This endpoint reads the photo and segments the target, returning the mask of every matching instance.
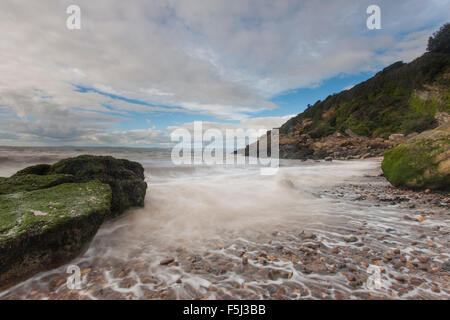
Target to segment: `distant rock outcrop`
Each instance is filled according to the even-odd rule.
[[[301,140],[303,139],[287,141],[279,139],[284,143],[280,143],[280,157],[288,159],[334,159],[339,160],[362,159],[373,157],[381,157],[385,151],[398,145],[399,141],[386,140],[382,138],[370,138],[359,136],[346,136],[337,132],[324,138]]]

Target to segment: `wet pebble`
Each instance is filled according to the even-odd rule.
[[[175,261],[176,260],[172,257],[168,258],[166,258],[160,261],[160,265],[167,265]]]
[[[358,238],[354,236],[350,236],[352,237],[345,238],[344,241],[350,243],[359,241],[358,240]]]

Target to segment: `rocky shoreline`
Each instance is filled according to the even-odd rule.
[[[329,136],[323,138],[313,139],[308,134],[303,134],[297,137],[293,136],[283,136],[280,140],[280,158],[287,159],[325,159],[342,160],[365,159],[382,156],[384,152],[396,146],[410,138],[402,135],[392,135],[389,139],[377,138],[370,138],[357,135],[348,129],[346,134],[336,132]]]
[[[450,199],[448,193],[429,191],[425,192],[398,189],[391,186],[378,171],[369,173],[360,181],[353,181],[328,189],[317,191],[317,196],[335,201],[337,206],[344,201],[362,212],[336,217],[335,223],[321,224],[302,230],[297,228],[285,229],[275,226],[271,232],[246,241],[238,237],[228,242],[211,243],[207,251],[198,252],[187,247],[180,246],[167,253],[167,257],[155,257],[143,260],[139,258],[142,254],[138,248],[127,261],[116,259],[108,260],[108,265],[81,262],[84,289],[79,291],[69,290],[65,284],[67,275],[64,270],[57,270],[0,295],[1,299],[244,299],[448,299],[450,295],[450,253],[448,247],[450,240]],[[379,288],[368,288],[374,270],[379,273]]]
[[[418,134],[416,133],[406,136],[402,134],[393,134],[388,139],[378,138],[371,138],[358,135],[349,129],[344,133],[336,132],[328,136],[320,138],[313,138],[306,134],[295,133],[285,134],[280,134],[279,141],[279,155],[280,159],[319,160],[349,160],[366,159],[380,157],[388,150],[396,147]],[[270,154],[270,139],[271,132],[269,131],[266,136],[259,139],[267,139],[269,147],[267,151],[263,149],[259,149],[259,142],[246,146],[246,148],[235,151],[235,154],[242,154],[246,156],[260,156],[255,151],[257,148],[263,155]]]

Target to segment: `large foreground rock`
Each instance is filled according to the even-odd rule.
[[[74,182],[86,182],[96,180],[107,184],[111,187],[112,193],[111,214],[116,215],[131,207],[139,206],[143,206],[146,192],[147,185],[144,180],[144,168],[138,163],[123,159],[118,159],[108,156],[99,156],[84,155],[73,158],[63,159],[53,165],[39,165],[26,168],[16,173],[13,177],[21,176],[31,174],[40,175],[44,177],[50,175],[71,176]]]
[[[73,259],[87,246],[104,220],[118,214],[131,207],[143,205],[147,186],[144,180],[143,168],[140,164],[126,160],[120,160],[110,157],[80,156],[63,160],[53,165],[40,165],[29,167],[8,178],[0,178],[0,288],[7,287],[36,273],[56,267]]]
[[[50,188],[25,192],[17,190],[13,193],[0,195],[0,288],[24,279],[40,271],[47,270],[67,262],[76,257],[94,236],[106,216],[110,214],[111,192],[109,185],[94,181],[86,183],[66,183]]]
[[[382,164],[382,169],[386,178],[395,186],[417,189],[433,189],[450,190],[450,123],[447,123],[435,129],[424,132],[393,149],[386,152],[384,156],[384,160]]]

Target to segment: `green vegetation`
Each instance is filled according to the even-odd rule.
[[[45,189],[28,192],[16,192],[0,195],[0,241],[17,236],[24,232],[30,231],[37,232],[42,232],[56,226],[69,221],[73,223],[77,218],[92,214],[101,215],[105,215],[109,213],[111,197],[111,191],[108,185],[97,182],[90,182],[81,184],[71,183],[67,183]]]
[[[23,174],[17,175],[17,174],[9,178],[3,178],[0,182],[0,195],[22,191],[29,191],[48,188],[64,183],[71,182],[74,180],[72,175],[59,174],[49,175]]]
[[[112,214],[116,215],[133,206],[143,206],[147,185],[144,180],[144,168],[138,163],[122,159],[115,159],[109,156],[97,156],[83,155],[74,158],[70,158],[62,160],[53,165],[47,170],[48,174],[64,174],[72,175],[75,182],[85,182],[95,180],[109,184],[113,194],[111,206]]]
[[[433,36],[429,38],[427,50],[431,52],[439,52],[450,53],[450,23],[448,23],[443,26],[442,26],[440,30],[436,32]]]
[[[433,116],[438,112],[450,110],[450,54],[439,52],[430,52],[408,64],[397,62],[377,74],[372,78],[350,89],[331,96],[308,107],[304,112],[293,118],[283,125],[280,130],[281,134],[288,134],[301,128],[297,134],[308,134],[314,138],[324,137],[336,131],[344,133],[346,129],[350,129],[357,134],[370,137],[381,137],[386,138],[395,133],[405,133],[419,132],[437,127]],[[300,126],[304,119],[311,119],[312,123],[305,127]]]

